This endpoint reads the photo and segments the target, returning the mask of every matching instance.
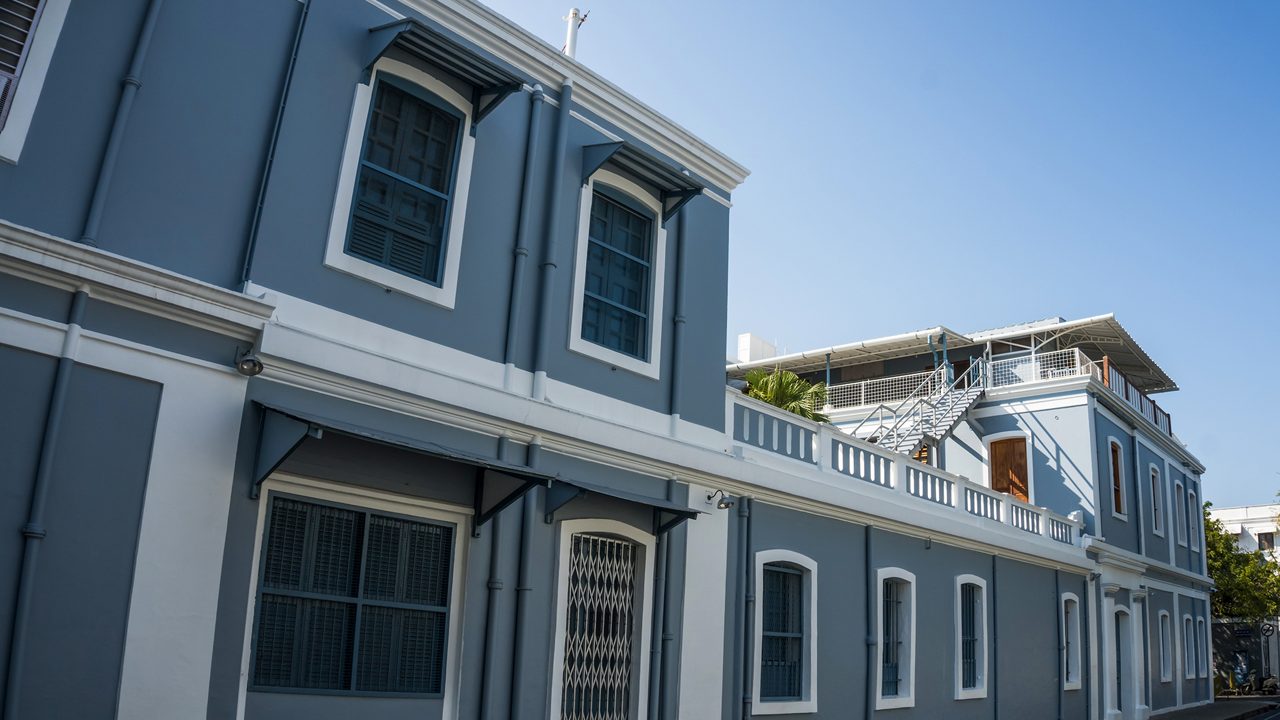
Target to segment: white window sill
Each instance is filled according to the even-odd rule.
[[[817,713],[817,700],[799,700],[797,701],[760,701],[752,706],[752,715],[767,715]]]
[[[914,707],[914,695],[906,696],[884,697],[877,697],[875,708],[876,710]]]
[[[1082,689],[1082,682],[1080,681],[1071,682],[1065,683],[1063,687],[1064,691],[1078,691]]]
[[[982,699],[988,696],[986,686],[980,688],[960,689],[956,691],[955,700],[961,700]]]
[[[456,289],[456,284],[446,288],[432,285],[424,280],[419,280],[393,271],[349,255],[338,248],[338,252],[327,252],[324,265],[329,268],[360,278],[388,289],[450,309],[454,308]]]
[[[660,371],[657,362],[643,360],[605,347],[575,335],[570,335],[569,350],[580,354],[601,361],[619,369],[625,370],[652,379],[659,379]]]

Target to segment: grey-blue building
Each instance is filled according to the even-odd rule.
[[[1183,673],[1181,646],[1169,650],[1178,682],[1160,683],[1140,668],[1161,643],[1199,648],[1205,581],[1193,512],[1143,524],[1145,472],[1161,467],[1165,509],[1193,507],[1200,467],[1138,399],[1117,404],[1097,377],[1027,385],[1050,405],[995,413],[1031,402],[993,381],[1003,352],[979,353],[982,379],[961,391],[969,420],[909,442],[903,427],[851,433],[853,416],[836,416],[841,426],[803,421],[725,387],[729,199],[748,171],[573,59],[471,0],[0,0],[0,693],[4,718],[738,718],[766,714],[823,717],[1139,717],[1147,711],[1208,700],[1207,681]],[[1026,475],[1036,497],[1018,498],[1015,487],[984,481],[982,442],[1052,412],[1086,423],[1065,433],[1077,443],[1047,456],[1041,435],[1031,435]],[[1125,511],[1112,515],[1099,480],[1114,437],[1122,456]],[[937,367],[950,378],[980,376],[944,354]]]

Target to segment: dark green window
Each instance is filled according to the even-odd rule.
[[[272,496],[262,554],[254,646],[253,683],[256,689],[284,689],[320,692],[431,695],[442,694],[454,526]]]
[[[442,102],[429,102],[430,94],[400,82],[384,79],[377,82],[363,149],[346,249],[346,253],[436,285],[440,283],[451,205],[455,188],[455,176],[463,118]]]
[[[761,700],[800,700],[802,695],[804,645],[803,572],[787,565],[771,563],[763,567],[762,630],[760,693]]]
[[[647,361],[649,329],[651,263],[654,241],[654,217],[611,191],[597,187],[593,194],[588,239],[582,319],[582,338],[605,347]]]

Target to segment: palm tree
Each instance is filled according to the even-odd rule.
[[[804,418],[818,422],[829,422],[828,417],[820,411],[826,404],[826,387],[824,383],[811,383],[800,378],[793,372],[776,367],[771,372],[760,368],[748,371],[745,377],[748,387],[747,394],[751,397],[758,399]]]

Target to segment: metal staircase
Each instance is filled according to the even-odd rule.
[[[943,440],[954,430],[960,419],[985,391],[987,375],[985,358],[979,358],[954,380],[950,379],[951,365],[942,365],[926,378],[912,394],[892,408],[882,404],[877,407],[852,430],[851,434],[896,452],[914,456],[926,442],[937,442]]]

